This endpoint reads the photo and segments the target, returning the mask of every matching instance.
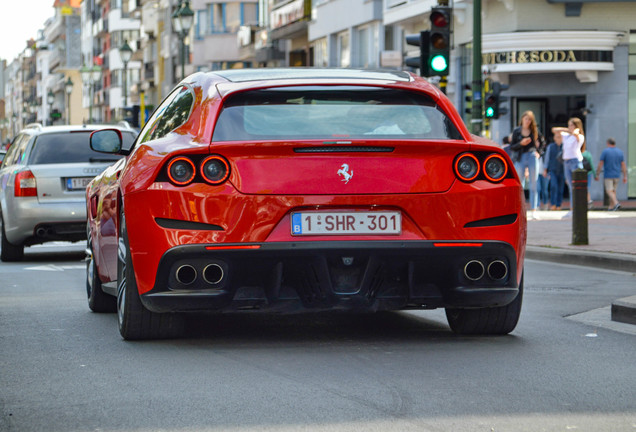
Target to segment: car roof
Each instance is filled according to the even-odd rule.
[[[393,70],[373,70],[353,69],[331,68],[257,68],[251,69],[234,69],[217,71],[211,72],[233,82],[263,81],[274,80],[282,80],[295,79],[312,80],[317,79],[350,80],[354,79],[367,80],[397,81],[408,82],[413,80],[410,74],[406,72]]]
[[[100,129],[113,128],[119,129],[123,131],[129,131],[135,133],[135,131],[127,124],[94,124],[72,125],[41,126],[41,124],[33,123],[35,124],[30,124],[20,131],[22,133],[27,133],[33,135],[52,133],[86,131],[92,131]]]

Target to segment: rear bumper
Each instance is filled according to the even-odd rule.
[[[7,237],[10,243],[17,245],[25,245],[38,244],[50,241],[60,240],[69,241],[77,241],[86,239],[86,205],[85,200],[79,201],[52,203],[39,203],[36,197],[23,197],[7,200],[7,208],[3,213],[3,220]]]
[[[182,245],[169,250],[161,257],[154,288],[141,295],[142,303],[152,311],[163,312],[260,310],[286,312],[347,309],[364,310],[431,309],[441,307],[489,307],[509,304],[518,294],[517,256],[513,247],[507,243],[495,241],[448,242],[420,241],[327,241],[323,242],[285,242],[250,244]],[[484,276],[479,275],[480,264],[474,264],[477,270],[467,277],[465,269],[469,261],[482,263]],[[498,271],[489,275],[488,266],[497,261]]]

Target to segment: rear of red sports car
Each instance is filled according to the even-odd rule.
[[[143,130],[119,172],[101,175],[88,188],[90,243],[94,264],[89,299],[104,295],[95,288],[117,295],[120,329],[125,339],[169,336],[180,330],[181,312],[364,310],[389,310],[445,308],[451,328],[460,333],[504,334],[514,330],[521,308],[526,227],[522,189],[508,156],[494,144],[470,136],[454,108],[438,90],[421,79],[405,73],[299,69],[277,70],[266,69],[193,74],[162,103]]]

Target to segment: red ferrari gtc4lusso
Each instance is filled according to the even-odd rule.
[[[120,333],[126,339],[173,337],[183,332],[184,313],[247,311],[286,312],[337,310],[368,311],[445,308],[450,327],[457,333],[506,334],[515,328],[521,311],[526,230],[523,189],[508,156],[496,144],[470,134],[447,97],[425,80],[406,72],[294,68],[232,70],[193,74],[178,85],[155,110],[130,149],[123,148],[119,129],[95,131],[90,138],[93,150],[126,156],[93,180],[87,188],[88,228],[87,294],[90,308],[97,312],[117,311]]]

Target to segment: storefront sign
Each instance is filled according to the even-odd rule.
[[[588,62],[596,62],[613,63],[613,51],[573,50],[533,50],[531,51],[515,51],[488,53],[482,54],[482,64],[486,65],[509,64],[548,63],[565,63]]]

